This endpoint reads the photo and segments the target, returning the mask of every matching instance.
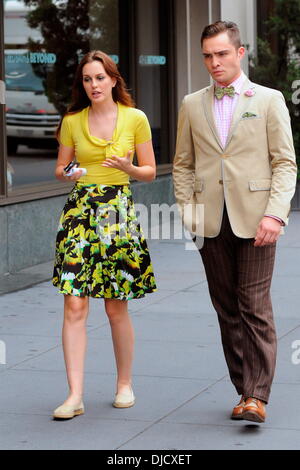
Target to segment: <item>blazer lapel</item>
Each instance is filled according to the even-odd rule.
[[[244,83],[241,89],[241,93],[240,94],[235,108],[232,120],[227,139],[224,151],[229,144],[231,140],[235,130],[240,120],[243,113],[249,104],[249,97],[245,96],[244,92],[249,89],[251,89],[255,88],[255,84],[253,83],[247,78]]]
[[[211,85],[211,86],[207,88],[205,93],[202,96],[202,102],[204,110],[205,115],[211,130],[215,138],[215,139],[222,150],[223,150],[223,147],[216,127],[214,115],[214,85]]]

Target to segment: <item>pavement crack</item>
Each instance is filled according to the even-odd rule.
[[[141,431],[137,433],[129,439],[121,444],[120,446],[115,448],[115,450],[119,450],[120,449],[125,445],[132,441],[147,431],[152,427],[159,423],[166,418],[187,404],[212,387],[223,380],[223,379],[227,377],[227,373],[226,375],[220,378],[213,383],[208,386],[204,388],[199,392],[170,411],[158,419],[153,422],[148,426]]]

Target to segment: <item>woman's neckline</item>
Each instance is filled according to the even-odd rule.
[[[114,139],[117,132],[119,126],[120,116],[120,103],[118,102],[116,102],[117,106],[117,115],[115,123],[115,126],[113,131],[112,136],[110,139],[106,139],[92,135],[90,131],[89,122],[89,113],[92,108],[90,104],[87,108],[86,119],[86,126],[87,132],[90,138],[96,139],[99,141],[108,142],[112,142]]]

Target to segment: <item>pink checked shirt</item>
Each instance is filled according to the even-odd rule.
[[[247,76],[242,72],[240,76],[228,86],[234,86],[235,90],[235,94],[233,98],[228,96],[229,95],[224,95],[222,99],[218,100],[215,96],[214,99],[214,110],[216,126],[220,137],[223,148],[225,148],[226,143],[235,107],[237,103],[244,82]],[[273,218],[279,221],[283,225],[285,225],[281,219],[275,216],[265,214],[267,216]],[[215,86],[219,86],[224,87],[224,86],[216,82],[215,81]]]
[[[234,86],[235,90],[235,96],[232,98],[225,94],[222,99],[218,100],[215,96],[214,101],[214,109],[216,126],[224,149],[226,143],[235,107],[237,103],[241,90],[243,83],[246,78],[245,74],[242,72],[240,76],[233,82],[229,86]],[[215,83],[216,86],[220,86],[223,88],[222,84]]]

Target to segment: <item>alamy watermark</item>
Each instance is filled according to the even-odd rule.
[[[142,233],[146,239],[157,240],[180,240],[185,241],[185,250],[199,250],[203,246],[204,223],[204,204],[186,204],[178,210],[177,204],[169,205],[165,203],[161,204],[153,204],[149,207],[143,204],[135,204],[133,208],[124,197],[117,206],[115,206],[108,203],[99,205],[96,212],[96,220],[97,222],[96,231],[101,241],[108,245],[116,241],[123,239],[130,238],[134,240],[140,238],[141,234],[140,227],[142,228]]]
[[[292,349],[294,349],[296,350],[292,353],[291,360],[294,365],[296,365],[300,364],[300,340],[294,340],[291,345]]]
[[[0,81],[0,104],[5,104],[5,82],[1,80]]]
[[[292,89],[295,90],[292,95],[292,103],[298,105],[300,102],[300,80],[294,80],[292,84]]]
[[[0,365],[5,365],[6,363],[6,343],[2,340],[0,340]]]

